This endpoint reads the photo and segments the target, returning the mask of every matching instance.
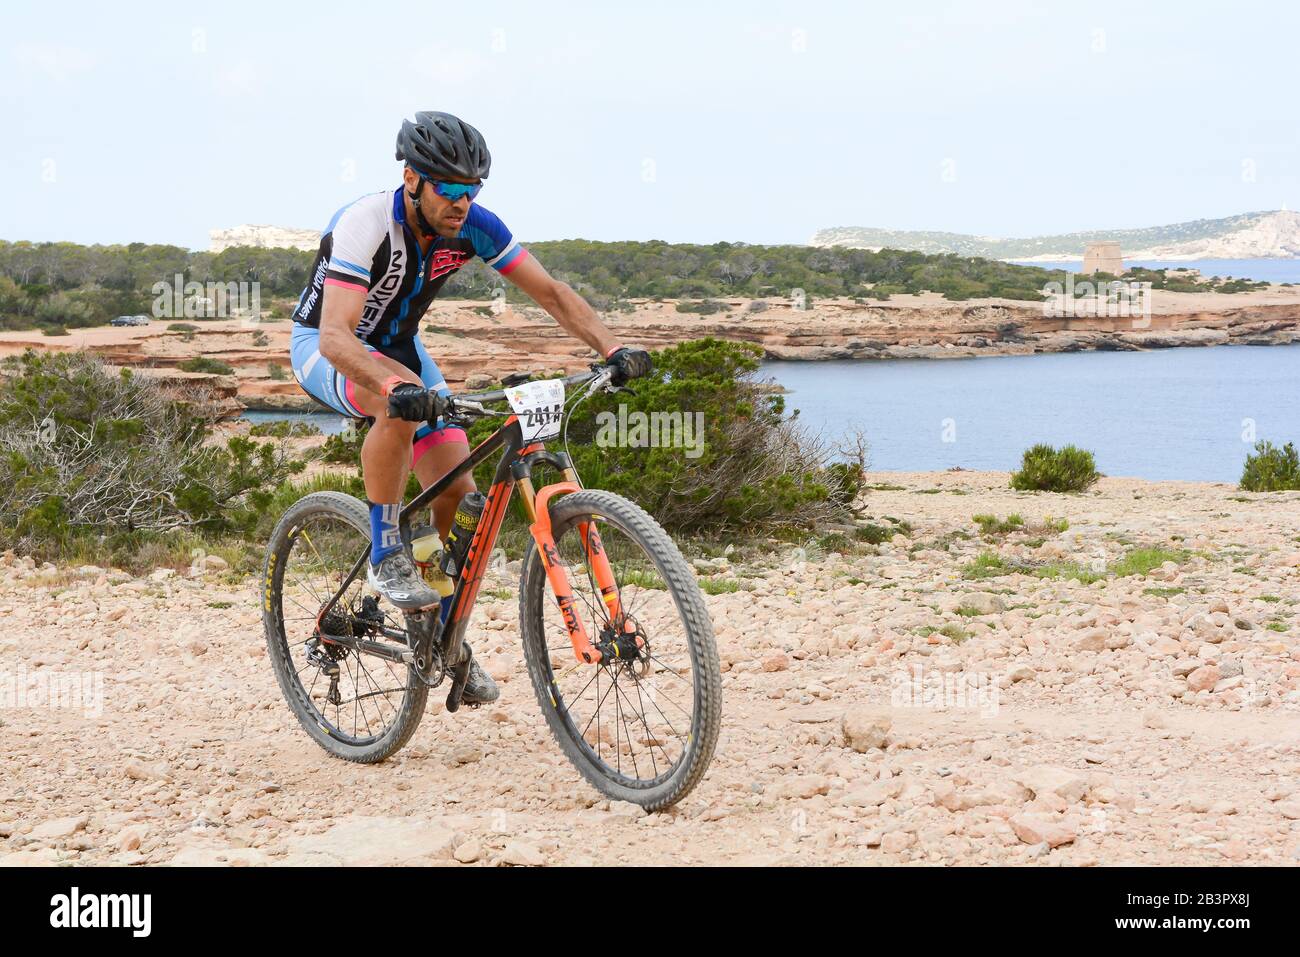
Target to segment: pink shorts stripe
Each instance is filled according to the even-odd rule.
[[[324,285],[329,286],[331,285],[351,289],[359,290],[363,292],[368,291],[368,287],[360,283],[352,283],[330,277],[324,280]]]
[[[361,417],[365,417],[366,413],[360,408],[355,397],[355,388],[353,382],[345,377],[340,376],[343,380],[345,397],[347,401],[357,413]]]
[[[456,427],[446,427],[430,433],[414,441],[413,446],[413,463],[418,462],[420,458],[434,446],[449,442],[457,442],[468,445],[467,436],[463,429]]]

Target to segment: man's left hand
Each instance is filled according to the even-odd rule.
[[[608,364],[614,367],[614,374],[611,380],[614,385],[622,385],[631,379],[638,378],[649,374],[653,367],[652,361],[648,352],[644,350],[636,350],[622,347],[611,354],[607,360]]]

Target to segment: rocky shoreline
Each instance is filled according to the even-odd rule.
[[[948,301],[937,295],[897,296],[879,305],[850,300],[818,300],[804,310],[776,300],[719,300],[709,316],[680,311],[673,301],[635,301],[603,318],[624,340],[657,349],[704,336],[757,344],[766,358],[798,361],[923,359],[1093,351],[1131,351],[1219,345],[1286,345],[1300,342],[1300,289],[1272,287],[1266,292],[1227,295],[1154,292],[1151,316],[1062,318],[1045,315],[1042,305],[1006,300]],[[227,398],[233,415],[244,409],[284,412],[320,410],[294,382],[288,360],[289,321],[195,321],[196,332],[166,331],[161,321],[144,328],[95,328],[52,339],[33,332],[0,332],[0,357],[26,349],[89,349],[112,364],[188,380],[207,380]],[[537,308],[453,300],[436,302],[426,315],[421,336],[453,388],[478,388],[516,371],[572,373],[583,369],[595,356]],[[229,377],[180,372],[179,364],[198,355],[229,364],[234,371]]]

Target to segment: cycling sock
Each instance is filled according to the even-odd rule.
[[[402,547],[399,526],[400,503],[390,504],[369,503],[371,534],[371,565],[378,565],[383,558]]]

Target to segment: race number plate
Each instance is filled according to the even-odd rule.
[[[509,404],[520,420],[523,440],[527,442],[551,438],[559,434],[563,411],[564,395],[564,381],[559,379],[533,381],[506,389],[505,393]]]

